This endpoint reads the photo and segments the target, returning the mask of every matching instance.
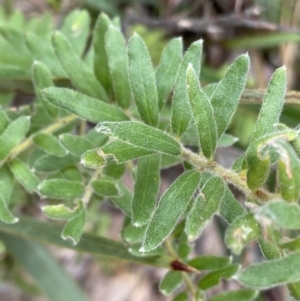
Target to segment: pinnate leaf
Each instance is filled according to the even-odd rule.
[[[218,177],[211,177],[207,182],[201,191],[200,195],[194,202],[192,207],[188,214],[186,222],[185,230],[188,236],[188,239],[191,241],[195,240],[201,233],[206,224],[208,223],[214,214],[218,211],[221,200],[224,194],[224,183],[222,179]]]
[[[62,143],[66,149],[67,149],[73,154],[80,157],[82,155],[89,150],[93,149],[94,147],[93,143],[83,137],[66,133],[63,134],[59,136],[59,138]]]
[[[51,103],[56,106],[64,109],[82,118],[92,122],[111,121],[116,121],[127,120],[128,118],[120,109],[113,105],[111,105],[90,97],[67,88],[58,88],[52,87],[43,90],[46,99]]]
[[[27,164],[26,164],[22,161],[16,158],[12,160],[8,163],[9,167],[14,176],[26,190],[30,193],[31,193],[36,190],[39,184],[39,179],[32,173]]]
[[[211,103],[213,108],[217,127],[217,132],[219,138],[222,135],[228,126],[235,111],[245,86],[247,78],[247,74],[249,69],[250,63],[248,54],[245,54],[238,57],[227,70],[225,76],[218,85],[213,94],[211,98]]]
[[[198,270],[210,270],[219,269],[223,268],[227,266],[231,263],[231,261],[229,257],[219,257],[211,255],[205,255],[201,256],[194,258],[188,262],[189,265],[197,269]]]
[[[83,55],[86,45],[87,40],[89,36],[90,26],[90,16],[87,10],[74,10],[65,17],[63,24],[60,30],[67,38],[75,52],[80,56]]]
[[[55,156],[61,157],[66,156],[68,152],[60,142],[54,135],[43,133],[39,133],[35,135],[34,134],[33,141],[34,143],[43,150],[47,153],[48,153]]]
[[[269,202],[260,208],[256,214],[258,219],[262,218],[268,218],[275,223],[278,227],[286,229],[300,229],[300,221],[299,217],[300,211],[300,206],[295,203],[288,203],[282,200],[276,200]]]
[[[70,43],[62,33],[58,32],[54,32],[52,39],[53,46],[56,54],[59,60],[74,86],[78,89],[85,94],[103,101],[109,101],[108,97],[105,91],[100,82],[96,78],[93,73],[85,63],[81,59],[75,52]]]
[[[277,164],[278,168],[278,179],[280,192],[283,199],[289,202],[298,201],[300,194],[300,189],[299,185],[300,181],[300,160],[293,148],[287,143],[279,143],[282,147],[280,151],[280,157]]]
[[[254,301],[257,296],[257,291],[256,291],[249,289],[240,289],[242,290],[238,290],[222,293],[218,294],[209,299],[208,301]]]
[[[135,226],[139,227],[147,223],[150,218],[153,211],[155,207],[160,183],[160,157],[157,153],[153,155],[146,156],[139,159],[134,190],[134,195],[132,205],[132,221]]]
[[[0,196],[0,220],[5,223],[10,224],[12,224],[18,222],[19,219],[13,216],[13,214],[9,211],[8,206],[1,194]]]
[[[195,71],[198,78],[200,74],[200,70],[202,51],[203,40],[199,40],[192,43],[186,52],[181,63],[176,80],[172,100],[172,114],[171,119],[172,131],[175,135],[180,136],[186,131],[190,122],[191,116],[191,109],[189,103],[187,90],[186,79],[186,71],[189,64],[191,63]]]
[[[45,215],[49,218],[53,219],[62,220],[71,219],[75,217],[80,213],[83,208],[84,205],[83,204],[80,200],[78,203],[77,201],[77,206],[72,209],[71,209],[67,207],[63,204],[55,205],[50,205],[42,207],[42,211],[44,215]]]
[[[155,75],[150,56],[146,45],[142,39],[139,35],[135,33],[130,39],[128,43],[129,69],[130,78],[132,90],[133,97],[137,107],[140,116],[143,121],[147,124],[151,125],[156,126],[158,122],[158,98],[156,86]]]
[[[122,122],[103,122],[97,125],[96,130],[99,132],[115,138],[117,138],[130,144],[137,147],[144,148],[150,151],[165,153],[173,155],[179,155],[181,151],[179,143],[166,133],[158,129],[149,126],[139,122],[126,121]]]
[[[98,80],[102,85],[108,94],[111,90],[112,84],[111,77],[109,72],[108,61],[107,55],[105,47],[105,35],[108,29],[111,24],[109,17],[105,13],[101,13],[98,18],[95,27],[93,34],[94,61],[94,72]]]
[[[180,284],[183,279],[182,277],[182,273],[178,271],[169,271],[161,280],[159,286],[159,290],[165,295],[170,295]]]
[[[150,251],[156,248],[164,241],[174,228],[179,218],[184,212],[198,185],[200,180],[200,174],[193,169],[182,174],[177,178],[163,195],[148,225],[141,251],[144,252]]]
[[[42,90],[48,87],[54,86],[53,79],[52,81],[52,76],[47,66],[40,62],[35,61],[32,66],[32,76],[34,85],[34,89],[36,94],[38,98],[42,103],[46,109],[48,113],[52,118],[56,118],[58,114],[58,109],[46,100],[42,92]]]
[[[183,45],[182,44],[182,38],[173,38],[167,45],[163,51],[160,62],[156,70],[156,81],[159,103],[159,109],[161,109],[164,103],[168,98],[170,94],[175,83],[176,78],[180,65],[182,58]]]
[[[278,123],[281,112],[284,102],[284,98],[286,91],[286,80],[287,82],[286,68],[283,66],[275,71],[271,79],[266,92],[264,98],[260,111],[252,136],[251,140],[252,142],[261,137],[274,131],[274,124]]]
[[[295,282],[300,280],[300,252],[295,252],[279,259],[275,259],[266,261],[261,263],[256,263],[249,266],[243,269],[236,275],[235,279],[243,285],[254,288],[261,289],[265,289],[284,284]]]
[[[58,199],[68,200],[72,200],[76,198],[80,198],[83,195],[84,191],[84,186],[80,183],[76,181],[71,181],[63,179],[47,179],[40,183],[38,187],[39,193],[44,197],[48,197]]]
[[[112,26],[110,26],[107,31],[105,38],[105,46],[107,58],[108,59],[109,71],[111,75],[112,82],[114,95],[117,102],[122,108],[128,108],[131,102],[132,95],[131,94],[131,88],[129,78],[129,67],[127,51],[123,35],[120,30]]]
[[[9,124],[0,136],[0,164],[8,157],[12,150],[20,144],[24,138],[29,128],[30,121],[29,117],[25,116],[21,116]]]
[[[218,270],[214,270],[210,272],[203,277],[201,279],[198,283],[198,287],[203,290],[206,290],[218,284],[221,279],[228,279],[235,275],[238,270],[239,270],[240,266],[237,264],[232,264]]]
[[[187,71],[188,98],[191,106],[193,118],[195,122],[197,127],[201,150],[206,157],[209,158],[213,156],[217,143],[217,136],[216,125],[214,117],[214,113],[209,99],[200,87],[199,78],[193,69],[192,65],[189,64]]]
[[[261,230],[259,225],[255,219],[252,213],[248,213],[237,217],[229,226],[226,231],[225,238],[224,240],[227,247],[231,249],[232,252],[236,254],[240,254],[244,247],[250,242],[254,240],[259,238],[261,234]]]
[[[86,210],[83,206],[82,208],[78,214],[73,218],[68,220],[62,232],[62,238],[66,240],[70,240],[75,246],[78,243],[81,237],[85,223],[86,219]]]

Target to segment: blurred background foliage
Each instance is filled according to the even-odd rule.
[[[66,16],[76,9],[87,9],[91,17],[91,30],[100,12],[105,12],[111,17],[120,16],[122,29],[128,38],[135,30],[143,37],[149,49],[154,65],[158,64],[162,50],[171,37],[182,36],[186,48],[193,40],[204,39],[204,58],[201,76],[202,85],[218,82],[231,62],[241,53],[249,52],[251,60],[251,68],[248,83],[251,92],[248,103],[240,105],[230,129],[233,135],[239,137],[238,147],[243,148],[248,144],[259,106],[254,96],[256,91],[264,91],[274,70],[285,63],[288,71],[288,92],[300,103],[300,97],[296,91],[300,90],[299,46],[300,38],[300,1],[296,0],[112,0],[32,0],[28,1],[18,0],[2,0],[0,10],[0,105],[11,108],[11,117],[17,113],[19,106],[30,103],[33,98],[33,91],[30,71],[32,60],[23,42],[27,32],[33,32],[45,41],[50,39],[51,31],[56,28],[63,28]],[[7,285],[3,289],[0,284],[0,297],[2,301],[13,300],[39,300],[39,289],[17,266],[12,258],[3,251],[4,247],[0,244],[1,268],[1,279],[14,279],[14,285],[19,286],[26,294],[19,294]],[[99,269],[91,267],[91,259],[82,255],[71,254],[71,259],[63,253],[59,255],[61,261],[85,288],[92,300],[99,300],[99,291],[94,288],[95,282],[90,283],[83,278],[100,280],[95,276]],[[154,288],[142,280],[137,284],[132,284],[124,299],[109,299],[109,294],[113,294],[114,289],[106,292],[105,300],[159,300],[165,300],[164,297],[156,295]],[[112,237],[119,231],[111,230],[111,214],[102,215],[101,220],[91,214],[87,228],[99,234],[110,232]],[[282,121],[292,127],[299,124],[300,108],[288,104],[283,111]],[[28,195],[21,189],[14,189],[12,200],[21,200],[24,205],[20,210],[33,215],[37,207],[27,205],[35,203],[34,197],[28,200]],[[86,32],[87,45],[80,45],[82,49],[81,54],[87,64],[91,62],[92,54],[88,51],[91,40],[91,32]],[[101,270],[110,275],[114,269],[124,270],[123,264],[116,266],[112,263],[101,262]],[[263,300],[283,300],[283,296],[276,289],[265,292]],[[78,261],[85,262],[81,266],[92,270],[85,274],[73,269],[71,264]],[[132,292],[138,286],[148,292],[148,296]],[[68,84],[63,76],[55,76],[55,81],[64,85]],[[12,34],[8,36],[3,28],[11,27]],[[144,278],[153,278],[153,271],[148,273]],[[127,283],[135,282],[126,274]],[[115,287],[120,288],[121,281],[116,281]],[[39,119],[36,114],[35,121],[39,123]],[[105,282],[102,278],[102,287]],[[141,275],[140,270],[136,275]]]

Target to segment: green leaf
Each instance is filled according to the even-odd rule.
[[[184,212],[198,185],[200,180],[200,174],[192,169],[182,174],[177,178],[163,195],[148,225],[141,251],[144,252],[150,251],[156,248],[164,241],[174,228],[179,218]]]
[[[280,153],[280,157],[277,163],[278,169],[278,180],[280,192],[283,199],[289,202],[293,202],[298,200],[300,196],[300,189],[299,185],[300,181],[300,161],[296,153],[291,146],[287,143],[279,143],[282,147]]]
[[[155,208],[159,189],[160,183],[160,156],[156,154],[140,158],[138,163],[135,186],[134,187],[134,195],[132,203],[132,222],[136,227],[140,227],[148,222]]]
[[[182,44],[182,38],[173,38],[167,45],[164,49],[161,58],[160,62],[156,70],[156,80],[157,90],[159,102],[159,109],[161,109],[163,105],[168,98],[173,88],[180,65],[182,58],[183,45]]]
[[[119,179],[124,175],[126,168],[125,164],[120,164],[112,163],[109,165],[104,167],[103,169],[103,173],[106,175],[115,179]]]
[[[13,225],[8,225],[4,223],[0,222],[0,232],[6,234],[25,239],[30,241],[32,240],[48,244],[53,244],[61,247],[75,250],[78,252],[86,252],[92,254],[103,256],[110,260],[124,260],[141,264],[145,264],[169,269],[172,258],[164,255],[160,255],[155,257],[136,257],[130,254],[125,246],[120,242],[116,241],[90,233],[84,233],[81,238],[80,242],[75,246],[69,242],[61,239],[60,234],[62,227],[52,222],[50,223],[44,222],[34,219],[22,218],[19,222]]]
[[[187,71],[187,76],[186,80],[187,82],[188,98],[191,106],[193,118],[195,122],[197,127],[200,144],[201,149],[204,155],[208,158],[212,157],[216,148],[217,142],[217,135],[216,126],[213,109],[211,105],[210,101],[206,95],[200,87],[199,78],[193,69],[192,65],[189,63]]]
[[[25,136],[29,128],[30,120],[30,118],[26,116],[21,116],[9,124],[0,136],[0,164],[10,155],[11,151],[21,143]]]
[[[238,270],[239,270],[240,266],[237,264],[232,264],[223,268],[216,270],[210,272],[201,278],[201,279],[198,283],[198,287],[203,290],[206,290],[218,284],[221,279],[228,279],[235,275]]]
[[[4,243],[9,253],[18,261],[23,265],[25,269],[37,283],[45,295],[52,301],[63,301],[67,300],[78,301],[88,301],[88,299],[79,288],[76,283],[55,259],[51,253],[43,246],[35,242],[12,235],[4,233],[0,233],[0,238]],[[49,281],[49,277],[51,277],[51,281]]]
[[[129,190],[120,182],[119,184],[118,182],[118,187],[119,195],[117,196],[110,196],[110,200],[111,200],[113,204],[123,211],[126,215],[131,216],[132,212],[132,196]]]
[[[227,266],[231,263],[231,261],[230,257],[221,257],[210,255],[204,255],[191,259],[193,260],[188,261],[188,265],[192,266],[198,270],[212,270],[219,269],[223,268]]]
[[[102,84],[108,94],[111,90],[112,86],[111,77],[109,71],[107,54],[105,48],[105,35],[108,29],[111,24],[109,17],[105,13],[101,13],[98,18],[95,27],[93,34],[94,59],[94,72],[99,82]]]
[[[90,28],[90,17],[87,10],[74,10],[65,17],[63,24],[60,30],[67,38],[75,52],[80,56],[82,55],[86,47],[87,40],[89,36]]]
[[[290,295],[296,300],[300,300],[300,282],[298,281],[299,282],[294,282],[287,285]]]
[[[52,87],[43,90],[45,97],[48,101],[54,105],[67,110],[82,118],[92,122],[111,121],[116,121],[127,120],[128,118],[120,109],[113,105],[108,104],[98,100],[72,90],[64,88],[58,88]]]
[[[3,199],[6,204],[8,204],[13,190],[14,184],[14,176],[10,170],[7,165],[2,165],[0,169],[0,197],[1,195]]]
[[[2,24],[0,27],[0,33],[3,38],[15,49],[16,49],[22,53],[22,56],[30,58],[32,56],[31,55],[25,43],[24,36],[20,31],[13,28],[9,26],[5,25]]]
[[[138,147],[130,143],[125,142],[120,140],[115,140],[101,148],[101,151],[98,151],[98,155],[102,156],[105,161],[105,164],[126,162],[140,157],[151,154],[155,154],[155,150],[149,150],[145,148],[141,147]]]
[[[59,157],[47,154],[42,156],[34,163],[33,167],[36,172],[51,172],[71,166],[75,164],[80,163],[79,162],[78,158],[70,154],[64,157]]]
[[[52,74],[59,78],[66,78],[67,76],[58,59],[55,54],[51,41],[50,36],[48,40],[32,33],[31,31],[26,34],[26,43],[36,61],[33,63],[33,67],[36,63],[50,69],[51,73],[47,69],[47,73],[49,72],[49,75],[44,73],[47,77]],[[35,76],[34,80],[43,82],[45,79]],[[45,86],[39,88],[43,88],[54,85],[52,84]],[[52,77],[51,80],[52,82]]]
[[[165,295],[169,295],[179,286],[183,279],[182,274],[182,272],[176,271],[170,271],[165,274],[165,275],[161,280],[159,284],[159,290]]]
[[[278,142],[280,140],[289,141],[293,140],[298,136],[297,131],[289,129],[287,130],[281,130],[271,133],[265,135],[256,140],[247,151],[246,157],[247,167],[247,183],[249,187],[253,190],[257,190],[267,180],[269,173],[271,162],[270,154],[272,150],[280,154],[282,148]]]
[[[13,216],[13,215],[9,210],[7,204],[7,203],[4,199],[2,195],[0,195],[0,220],[5,223],[9,224],[13,224],[17,222],[18,222],[19,219]]]
[[[82,182],[82,174],[78,167],[76,166],[68,166],[70,167],[63,168],[60,172],[63,178],[64,178],[68,180],[73,181]]]
[[[85,94],[103,101],[108,101],[109,99],[104,89],[87,65],[85,64],[75,52],[71,45],[68,41],[64,35],[58,32],[54,32],[52,39],[53,46],[56,54],[62,65],[64,69],[68,75],[73,85],[79,90]]]
[[[68,220],[62,232],[61,237],[65,240],[70,240],[74,246],[75,245],[79,242],[79,241],[81,237],[85,223],[86,219],[86,210],[83,206],[78,214],[73,218]]]
[[[272,242],[261,237],[258,240],[258,241],[260,248],[261,251],[265,258],[266,258],[269,260],[271,259],[275,259],[281,257],[281,253],[279,248]]]
[[[211,98],[211,103],[213,107],[214,111],[217,128],[218,138],[222,135],[228,126],[230,122],[232,117],[235,112],[239,101],[245,86],[250,63],[248,54],[245,54],[238,57],[231,65],[227,70],[225,75],[218,85],[213,94]]]
[[[129,71],[130,78],[133,97],[137,107],[140,116],[143,121],[147,124],[151,125],[156,126],[158,122],[158,98],[156,86],[155,75],[152,64],[150,56],[146,45],[142,39],[139,35],[135,33],[130,39],[128,43]]]
[[[227,147],[231,146],[240,139],[229,134],[223,133],[221,137],[220,137],[218,142],[217,147]]]
[[[63,179],[47,179],[45,180],[39,184],[38,189],[42,197],[46,197],[58,199],[68,200],[72,200],[76,198],[80,198],[83,194],[84,192],[84,188],[83,184],[79,183],[76,181],[71,181]]]
[[[187,292],[181,292],[177,294],[172,301],[188,301],[188,297]]]
[[[80,157],[86,152],[89,150],[93,149],[94,147],[93,143],[83,137],[66,133],[59,135],[59,139],[64,146],[69,151],[74,155]]]
[[[1,105],[0,106],[0,135],[2,134],[5,129],[8,125],[10,121],[7,115],[3,109]]]
[[[256,291],[249,289],[240,289],[242,290],[238,290],[222,293],[218,294],[209,299],[208,301],[254,301],[258,294],[257,291]]]
[[[106,135],[102,134],[100,134],[93,128],[94,129],[90,129],[83,137],[90,141],[91,142],[97,147],[101,147],[102,146],[107,142],[108,138]]]
[[[39,184],[39,179],[32,173],[27,164],[26,164],[20,160],[15,158],[15,159],[11,160],[8,164],[9,167],[14,176],[21,185],[30,193],[31,193],[36,190]]]
[[[67,207],[63,204],[55,205],[51,205],[43,206],[42,209],[43,214],[47,216],[48,218],[60,220],[71,219],[75,217],[80,213],[84,206],[82,202],[78,201],[76,206],[72,209],[71,209]]]
[[[230,224],[239,216],[240,216],[246,213],[246,211],[233,195],[228,186],[225,186],[225,191],[220,204],[220,215]]]
[[[185,230],[188,236],[188,240],[192,241],[198,238],[206,225],[210,220],[215,213],[217,213],[219,206],[224,194],[224,183],[222,179],[218,177],[211,177],[207,182],[202,189],[199,196],[194,202],[187,216]]]
[[[296,237],[298,238],[288,240],[278,244],[279,247],[283,249],[286,249],[290,251],[296,251],[300,250],[300,237]],[[280,257],[279,255],[277,258]]]
[[[248,213],[244,215],[239,216],[230,224],[226,231],[224,240],[226,245],[232,252],[236,254],[240,254],[244,247],[250,242],[254,240],[259,238],[261,234],[261,230],[259,225],[255,219],[252,213]]]
[[[141,227],[135,227],[131,222],[129,217],[127,217],[127,224],[125,219],[122,231],[122,239],[128,243],[131,244],[137,243],[142,241],[144,237],[146,229],[146,225],[145,225]]]
[[[118,183],[115,179],[107,177],[103,177],[91,183],[94,190],[98,195],[103,196],[119,196],[120,194]]]
[[[181,63],[179,71],[177,76],[172,99],[172,115],[171,119],[172,131],[175,135],[180,136],[186,131],[190,122],[191,116],[191,109],[189,104],[187,88],[186,81],[186,71],[189,64],[192,64],[198,78],[200,74],[200,68],[202,52],[202,47],[203,41],[199,40],[192,43],[186,52]]]
[[[144,148],[151,151],[169,154],[174,155],[179,155],[181,151],[179,143],[166,133],[158,129],[149,126],[139,122],[123,121],[125,122],[103,122],[97,125],[96,130],[101,133],[105,134],[108,136],[114,137],[133,145],[137,147]]]
[[[300,280],[300,252],[295,252],[279,259],[270,260],[260,263],[253,264],[243,269],[236,275],[235,279],[243,285],[254,288],[261,289],[266,289],[280,285],[295,282]]]
[[[105,38],[105,45],[106,53],[108,61],[109,69],[112,81],[114,95],[117,102],[124,109],[128,108],[131,102],[132,95],[131,94],[131,88],[129,78],[129,65],[127,51],[123,35],[120,30],[112,26],[110,26],[107,31]]]
[[[286,91],[286,86],[287,78],[285,65],[275,71],[270,81],[266,92],[264,98],[260,112],[257,120],[255,126],[250,143],[261,137],[274,131],[274,124],[278,123],[282,108],[284,103],[284,99]]]
[[[300,206],[294,202],[290,204],[284,201],[280,200],[275,200],[270,202],[259,208],[258,212],[256,213],[256,217],[259,219],[263,218],[267,218],[274,222],[278,227],[286,229],[300,229],[300,218],[299,220],[300,212]]]
[[[68,152],[60,142],[54,135],[43,133],[39,133],[33,136],[33,142],[34,142],[36,146],[40,147],[45,152],[55,156],[61,157],[66,156]]]
[[[106,164],[105,160],[106,158],[102,156],[102,154],[101,150],[97,149],[93,149],[86,152],[81,156],[81,160],[80,163],[84,165],[86,167],[94,169],[104,166]]]
[[[33,65],[32,66],[32,76],[34,85],[34,89],[37,96],[39,100],[40,100],[50,116],[54,118],[56,118],[58,114],[58,109],[46,100],[42,92],[42,90],[48,87],[54,86],[51,73],[50,72],[46,66],[42,63],[35,61]]]

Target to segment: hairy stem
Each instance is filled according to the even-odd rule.
[[[40,132],[40,133],[44,133],[49,134],[53,133],[70,123],[77,119],[78,117],[74,115],[69,115],[67,116],[59,119],[54,123],[49,126]],[[21,153],[30,147],[33,143],[32,136],[23,141],[23,142],[13,149],[10,155],[9,156],[9,160],[13,159],[14,158]]]
[[[198,170],[201,171],[206,170],[214,173],[221,177],[224,181],[234,186],[242,192],[244,193],[247,198],[252,199],[259,201],[268,201],[274,199],[275,195],[263,189],[259,189],[255,192],[250,189],[247,185],[246,179],[235,172],[231,170],[225,168],[221,166],[214,161],[209,160],[202,155],[201,154],[197,154],[185,148],[182,148],[182,156],[191,164]]]

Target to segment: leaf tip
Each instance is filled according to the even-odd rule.
[[[61,235],[62,239],[69,242],[74,246],[77,245],[77,244],[79,240],[78,240],[73,237],[69,235]]]

